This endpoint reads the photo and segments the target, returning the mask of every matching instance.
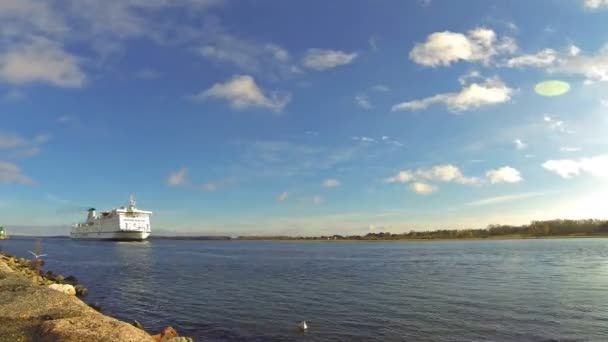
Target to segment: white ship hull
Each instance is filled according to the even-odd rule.
[[[71,239],[101,240],[122,241],[141,241],[145,240],[150,236],[150,232],[138,231],[114,231],[112,232],[73,232],[71,235]]]

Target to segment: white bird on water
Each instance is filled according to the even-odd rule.
[[[307,325],[306,321],[303,320],[298,323],[298,329],[303,332],[307,330],[308,329],[308,325]]]
[[[37,260],[42,257],[47,256],[47,254],[37,254],[33,252],[28,250],[28,252],[32,254]]]

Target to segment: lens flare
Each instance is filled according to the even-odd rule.
[[[535,87],[535,91],[538,95],[545,96],[559,96],[564,94],[569,91],[570,87],[569,83],[563,81],[555,80],[549,80],[538,83]]]

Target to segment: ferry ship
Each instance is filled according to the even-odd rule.
[[[142,241],[148,238],[151,232],[150,221],[150,216],[153,212],[138,209],[132,196],[131,195],[127,207],[116,208],[111,211],[107,211],[103,212],[98,216],[95,208],[88,209],[88,214],[85,222],[79,223],[72,226],[70,237],[73,239],[89,239],[104,240],[127,241]]]

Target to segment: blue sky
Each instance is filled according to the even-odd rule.
[[[26,233],[33,227],[64,232],[68,224],[81,220],[84,207],[110,208],[121,205],[133,193],[142,208],[154,211],[153,224],[157,231],[191,234],[341,234],[420,229],[482,227],[492,223],[526,223],[533,219],[607,217],[608,173],[608,1],[346,1],[122,0],[0,0],[0,223]],[[535,91],[535,86],[550,79],[566,82],[556,97]]]

